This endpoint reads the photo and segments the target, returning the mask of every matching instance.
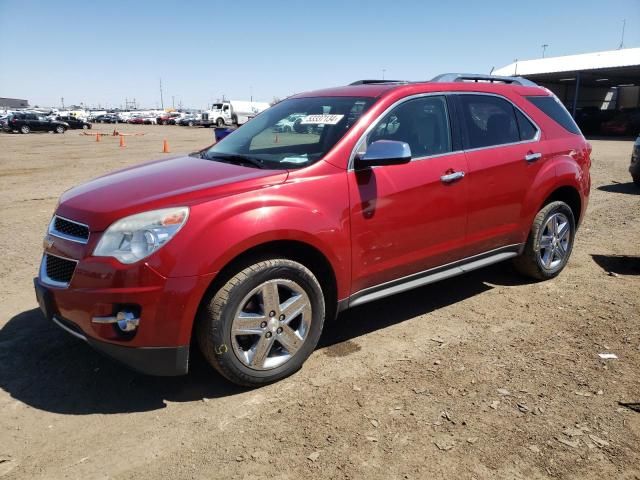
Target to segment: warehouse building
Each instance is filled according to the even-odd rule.
[[[529,79],[552,90],[571,112],[575,118],[578,108],[598,108],[602,110],[640,109],[640,47],[617,50],[597,52],[576,55],[542,58],[533,60],[519,61],[493,71],[494,75],[519,76]]]
[[[28,100],[24,99],[6,98],[0,96],[0,109],[13,109],[28,108],[29,104]]]

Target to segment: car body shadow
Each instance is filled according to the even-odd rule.
[[[640,275],[640,257],[636,256],[612,255],[591,254],[593,259],[604,271],[614,273],[620,275]]]
[[[626,194],[635,195],[640,195],[640,188],[632,182],[626,183],[613,183],[609,185],[604,185],[596,188],[599,190],[605,192]]]
[[[14,398],[34,408],[59,414],[82,415],[97,413],[106,414],[150,411],[165,408],[167,401],[184,402],[233,396],[248,391],[226,381],[206,363],[196,348],[192,347],[190,373],[182,377],[155,377],[139,374],[100,354],[83,342],[72,337],[44,318],[39,309],[32,309],[14,316],[0,331],[0,387]],[[524,283],[508,267],[498,265],[454,279],[447,280],[352,309],[341,314],[336,321],[327,323],[318,349],[327,349],[376,330],[382,329],[431,312],[490,290],[493,284],[515,285]]]

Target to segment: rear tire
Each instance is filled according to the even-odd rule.
[[[66,133],[65,132],[65,128],[61,125],[60,125],[55,128],[55,133],[60,134]]]
[[[286,377],[297,371],[314,350],[321,335],[325,316],[325,304],[321,286],[313,273],[302,264],[282,258],[261,260],[239,271],[218,290],[205,299],[197,320],[196,334],[200,349],[207,360],[219,373],[232,382],[244,386],[254,387],[271,383]]]
[[[514,259],[514,265],[519,272],[525,275],[538,280],[546,280],[556,277],[565,267],[571,254],[576,230],[574,215],[571,209],[565,202],[555,201],[544,206],[538,213],[535,218],[522,255]]]

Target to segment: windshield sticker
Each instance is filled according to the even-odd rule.
[[[308,115],[302,118],[300,124],[313,124],[320,125],[318,124],[334,125],[341,121],[344,115],[340,114],[317,114],[313,115]]]

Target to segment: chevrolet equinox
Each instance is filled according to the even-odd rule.
[[[521,273],[538,280],[552,279],[563,270],[571,253],[576,230],[586,211],[590,187],[590,147],[564,106],[550,91],[522,78],[445,74],[426,82],[358,81],[351,85],[295,95],[271,107],[215,145],[196,154],[151,162],[111,173],[64,192],[48,227],[39,274],[35,281],[36,296],[44,315],[69,333],[138,371],[156,375],[179,375],[188,372],[190,345],[198,345],[208,362],[227,379],[240,385],[257,386],[281,379],[298,370],[317,345],[324,323],[345,309],[509,259]],[[295,116],[295,127],[284,132],[277,126]]]

